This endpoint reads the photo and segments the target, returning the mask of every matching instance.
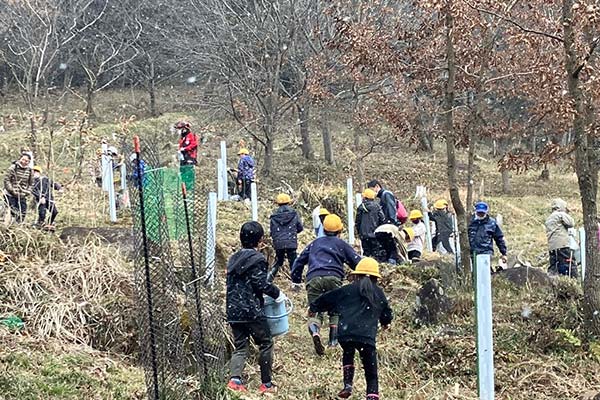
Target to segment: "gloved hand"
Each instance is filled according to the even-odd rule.
[[[280,293],[279,296],[274,300],[278,303],[284,302],[287,298],[287,297],[280,289]]]
[[[292,281],[291,286],[291,290],[296,293],[297,293],[301,290],[302,286],[302,284],[298,283],[293,283]]]

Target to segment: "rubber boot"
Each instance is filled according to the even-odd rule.
[[[330,325],[329,328],[329,336],[328,347],[334,347],[338,345],[338,341],[337,339],[338,333],[338,329],[337,325]]]
[[[367,394],[366,399],[367,400],[379,400],[379,395],[377,394]]]
[[[316,323],[310,323],[308,326],[309,333],[311,334],[316,353],[321,356],[325,354],[325,350],[320,338],[319,327]]]
[[[353,380],[355,369],[354,365],[343,366],[343,373],[344,387],[338,394],[338,398],[349,398],[352,394]]]

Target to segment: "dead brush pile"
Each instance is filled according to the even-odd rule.
[[[78,246],[64,244],[55,236],[19,227],[0,228],[0,316],[16,315],[25,321],[25,333],[41,338],[54,338],[92,346],[98,349],[109,349],[130,353],[135,342],[133,314],[133,278],[131,265],[127,263],[116,248],[108,247],[97,239],[91,237]]]

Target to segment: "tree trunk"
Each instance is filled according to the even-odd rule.
[[[550,172],[547,165],[544,165],[543,169],[540,175],[539,179],[543,181],[549,181],[550,179]]]
[[[445,21],[446,25],[446,40],[447,80],[445,89],[444,106],[444,124],[446,139],[447,161],[447,174],[451,200],[457,219],[460,238],[460,244],[462,252],[463,283],[467,285],[471,284],[471,268],[469,260],[470,249],[468,241],[466,212],[462,202],[460,196],[456,171],[456,156],[455,152],[456,140],[453,124],[453,110],[455,99],[455,89],[456,67],[455,52],[452,35],[454,26],[453,7],[453,0],[447,0]]]
[[[326,111],[322,111],[320,119],[320,125],[322,136],[324,152],[324,157],[326,162],[330,165],[335,165],[334,153],[333,150],[332,135],[330,129],[328,117],[328,113]]]
[[[511,192],[510,175],[510,171],[507,169],[503,168],[501,171],[502,181],[502,193],[504,194],[508,194]]]
[[[471,129],[469,136],[468,162],[467,175],[467,193],[466,206],[471,207],[473,203],[474,183],[475,154],[475,140],[474,129]]]
[[[95,89],[95,85],[91,83],[88,83],[86,97],[86,113],[89,118],[93,118],[94,116],[93,104],[93,100]]]
[[[414,124],[417,134],[419,142],[418,149],[425,152],[433,152],[433,147],[431,139],[426,132],[425,126],[422,120],[422,113],[418,112],[416,118],[415,116]]]
[[[600,253],[598,249],[597,200],[598,170],[597,161],[595,157],[593,130],[586,130],[586,124],[590,115],[586,108],[584,95],[580,85],[579,68],[580,58],[576,52],[575,39],[575,34],[573,26],[573,10],[574,0],[563,0],[562,7],[562,15],[564,34],[565,64],[569,94],[573,102],[575,109],[572,131],[574,135],[576,168],[583,210],[583,219],[586,236],[586,274],[584,278],[584,317],[589,333],[596,336],[600,335]]]
[[[30,150],[32,153],[34,160],[37,158],[37,132],[35,124],[35,120],[33,116],[31,116],[30,119]]]
[[[148,84],[149,99],[150,107],[150,113],[152,117],[157,117],[158,115],[156,104],[156,100],[155,69],[154,61],[150,61],[149,65],[150,69],[150,76]]]
[[[366,184],[365,176],[364,171],[364,157],[360,153],[360,140],[361,130],[359,126],[355,125],[353,130],[354,132],[354,146],[353,150],[356,157],[356,181],[362,188],[362,185]]]
[[[312,146],[310,139],[309,124],[309,107],[308,103],[297,103],[297,109],[299,120],[300,135],[302,142],[302,155],[305,159],[310,160],[314,160],[314,156]]]
[[[264,161],[264,165],[261,171],[261,176],[265,177],[269,176],[273,165],[273,158],[274,150],[273,141],[269,136],[265,141],[264,146],[265,154]]]

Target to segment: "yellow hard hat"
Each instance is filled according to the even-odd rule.
[[[291,197],[287,194],[283,193],[276,195],[276,199],[275,201],[278,205],[282,205],[291,203]]]
[[[246,148],[242,148],[238,151],[238,155],[247,155],[249,154],[249,150]]]
[[[421,211],[416,209],[410,211],[409,218],[410,220],[423,218],[423,215]]]
[[[365,257],[358,263],[354,271],[351,272],[351,274],[358,275],[366,275],[381,278],[379,271],[379,266],[378,262],[374,259],[370,257]]]
[[[368,188],[363,191],[362,196],[363,198],[372,200],[375,199],[376,195],[376,192],[369,188]]]
[[[434,204],[434,208],[440,210],[445,208],[448,207],[448,202],[444,199],[438,199]]]
[[[402,231],[403,232],[409,237],[408,242],[409,242],[413,241],[415,237],[415,233],[413,228],[409,227],[405,228],[403,228]]]
[[[41,173],[42,173],[42,169],[41,167],[36,165],[36,166],[33,167],[33,170],[38,172]]]
[[[330,214],[330,212],[325,208],[320,208],[319,215],[320,216],[326,215],[325,216]]]
[[[330,214],[325,217],[325,218],[323,222],[324,231],[334,233],[341,232],[343,229],[343,224],[340,217],[334,214]]]

